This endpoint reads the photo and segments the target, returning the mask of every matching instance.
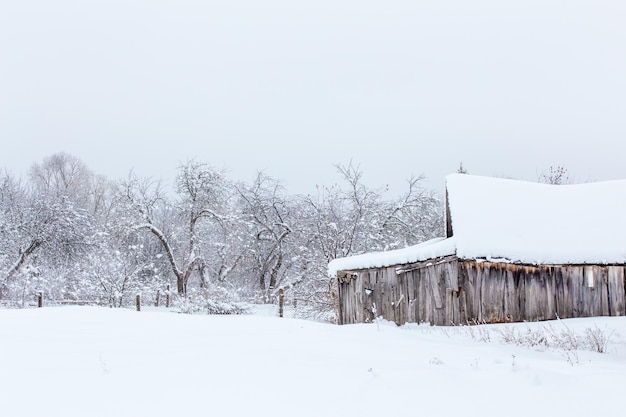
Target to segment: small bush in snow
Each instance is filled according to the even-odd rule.
[[[522,346],[535,348],[542,347],[548,347],[549,343],[543,331],[534,331],[530,328],[527,328],[521,331],[517,328],[512,326],[506,326],[496,331],[499,333],[501,341],[506,344],[513,344],[518,346]]]
[[[528,327],[524,330],[520,330],[516,327],[510,326],[506,326],[497,330],[503,343],[532,348],[545,348],[554,349],[563,352],[570,363],[578,362],[576,351],[584,350],[588,350],[600,353],[605,353],[614,332],[607,329],[600,328],[596,325],[591,328],[586,328],[583,333],[578,333],[567,326],[564,322],[559,321],[560,325],[558,329],[550,323],[535,329]]]
[[[607,333],[608,329],[600,329],[596,324],[593,328],[589,328],[585,329],[585,338],[588,348],[599,353],[605,353],[609,342],[615,331],[611,331]]]
[[[464,327],[465,333],[474,341],[491,342],[491,332],[496,332],[499,336],[501,343],[542,350],[549,349],[560,351],[570,364],[579,364],[578,351],[587,350],[599,353],[606,353],[608,345],[614,335],[614,331],[594,325],[593,327],[587,328],[582,332],[577,332],[570,328],[563,322],[559,320],[557,326],[551,323],[535,328],[528,327],[524,329],[517,325],[507,325],[493,329],[488,326],[470,326]],[[449,329],[444,329],[443,333],[449,336]]]
[[[209,314],[228,315],[249,314],[249,309],[243,304],[235,301],[231,295],[224,289],[217,287],[211,290],[195,291],[190,292],[187,296],[179,301],[178,306],[181,313],[192,314]]]

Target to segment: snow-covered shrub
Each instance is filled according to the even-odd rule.
[[[608,329],[601,329],[596,324],[593,328],[589,328],[585,329],[585,338],[586,344],[589,349],[599,353],[605,353],[607,349],[607,346],[614,333],[612,329],[609,333]]]
[[[547,347],[549,344],[548,340],[543,330],[534,330],[528,327],[524,330],[520,330],[516,327],[512,326],[506,326],[497,330],[500,336],[501,341],[506,344],[512,344],[520,346],[536,348]]]
[[[559,320],[557,327],[551,323],[541,326],[535,329],[528,327],[522,331],[516,326],[505,326],[496,330],[499,334],[502,343],[532,348],[546,348],[556,350],[562,352],[570,363],[578,363],[576,351],[587,350],[605,354],[608,345],[614,333],[613,331],[605,328],[601,328],[596,325],[590,328],[587,328],[581,333],[575,331]]]
[[[194,289],[189,292],[186,297],[182,297],[178,298],[177,303],[178,308],[181,313],[192,314],[212,314],[227,315],[248,314],[249,310],[246,305],[235,300],[231,293],[220,287],[208,289]]]

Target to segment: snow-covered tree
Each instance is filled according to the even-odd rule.
[[[242,186],[238,188],[242,203],[243,216],[250,226],[252,237],[251,257],[253,261],[251,271],[255,276],[263,295],[263,299],[266,303],[271,299],[273,291],[277,289],[285,277],[288,261],[286,257],[290,246],[288,240],[293,230],[293,210],[280,182],[260,172],[250,186]]]
[[[131,208],[137,216],[133,227],[138,230],[145,229],[154,235],[161,244],[177,282],[177,290],[180,295],[186,295],[188,283],[191,276],[203,263],[203,258],[199,248],[202,240],[210,237],[198,235],[199,225],[204,221],[222,221],[225,216],[222,211],[228,194],[227,189],[229,184],[222,173],[205,164],[190,161],[180,167],[176,182],[177,201],[169,203],[163,194],[160,184],[147,181],[141,181],[132,176],[124,185],[125,193]],[[165,214],[170,213],[168,220],[177,224],[163,224],[164,217],[158,218],[157,214]]]

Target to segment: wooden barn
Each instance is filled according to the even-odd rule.
[[[446,221],[447,237],[434,239],[412,247],[393,251],[368,254],[334,260],[329,266],[329,273],[338,279],[339,297],[339,324],[368,322],[378,316],[400,324],[411,322],[445,325],[531,321],[594,316],[620,316],[626,313],[626,181],[613,181],[573,185],[551,185],[459,174],[446,177]]]

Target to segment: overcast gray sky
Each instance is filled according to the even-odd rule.
[[[172,178],[178,165],[191,157],[229,170],[233,179],[251,179],[257,169],[283,180],[289,191],[303,193],[338,179],[332,164],[353,161],[360,164],[369,185],[399,184],[412,173],[427,175],[435,188],[442,187],[444,175],[455,171],[461,160],[470,173],[536,179],[538,172],[552,165],[564,164],[576,178],[602,180],[626,177],[626,3],[622,0],[427,1],[319,0],[278,1],[274,0],[83,0],[23,0],[1,2],[0,13],[0,166],[19,174],[44,157],[63,150],[80,158],[95,171],[113,178],[124,177],[132,167],[141,176]]]

